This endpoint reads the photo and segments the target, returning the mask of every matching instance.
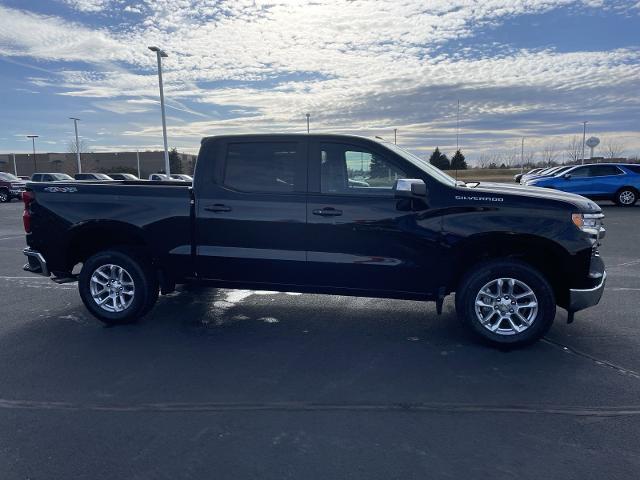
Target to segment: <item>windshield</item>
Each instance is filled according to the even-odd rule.
[[[51,175],[58,181],[63,181],[74,180],[72,177],[66,174],[56,173],[52,174]]]
[[[0,173],[0,180],[9,181],[20,181],[20,179],[14,175],[9,173],[1,172]]]
[[[408,161],[421,170],[425,172],[441,183],[450,186],[455,186],[457,182],[453,178],[434,166],[428,162],[401,148],[394,144],[388,143],[384,143],[383,145]]]
[[[569,169],[573,167],[574,166],[564,166],[560,167],[552,173],[554,174],[552,175],[557,175],[564,172]]]

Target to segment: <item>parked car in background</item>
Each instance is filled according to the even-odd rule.
[[[26,183],[11,173],[0,172],[0,203],[10,202],[14,198],[20,198],[25,189]]]
[[[135,175],[128,173],[109,173],[108,175],[111,179],[116,180],[128,180],[132,181],[139,180],[139,178]]]
[[[43,182],[64,181],[75,181],[72,177],[66,174],[62,173],[34,173],[31,177],[30,181],[35,182]]]
[[[155,173],[149,175],[149,180],[154,181],[167,181],[171,179],[165,174]]]
[[[514,175],[514,179],[515,183],[519,183],[521,179],[524,175],[532,175],[544,169],[541,168],[535,168],[527,172],[521,173]]]
[[[74,175],[75,180],[95,180],[99,181],[112,180],[112,178],[106,174],[102,173],[78,173]]]
[[[30,179],[30,177],[28,176],[19,175],[17,176],[20,180],[29,181]]]
[[[526,185],[530,180],[543,177],[551,177],[556,175],[571,168],[571,165],[561,166],[551,167],[543,170],[532,175],[527,175],[523,176],[520,182],[521,184]]]
[[[574,166],[559,175],[530,180],[527,185],[554,189],[577,194],[593,199],[610,200],[622,206],[631,206],[636,203],[640,190],[640,165],[636,164],[599,164]]]
[[[193,182],[193,177],[189,175],[183,174],[171,174],[170,176],[172,180],[185,181],[189,182]]]

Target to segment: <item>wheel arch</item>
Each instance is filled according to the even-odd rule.
[[[97,252],[111,248],[120,247],[130,247],[150,255],[147,248],[149,244],[142,229],[128,223],[114,220],[102,220],[82,223],[75,226],[70,230],[67,252],[67,265],[69,269],[82,262]]]
[[[535,235],[527,234],[516,234],[499,232],[477,234],[469,237],[456,245],[453,257],[456,259],[448,290],[455,291],[466,272],[479,263],[488,260],[504,258],[515,258],[525,262],[539,271],[550,283],[554,291],[557,301],[562,302],[568,291],[568,278],[563,274],[570,265],[571,255],[564,247],[550,239]]]

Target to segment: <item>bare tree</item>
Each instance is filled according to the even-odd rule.
[[[619,158],[623,153],[625,149],[623,144],[612,139],[607,142],[605,149],[605,152],[608,158]]]
[[[582,154],[582,141],[576,136],[574,136],[566,148],[566,153],[569,159],[569,163],[576,164],[581,160]]]
[[[556,162],[557,157],[558,159],[558,152],[555,144],[547,144],[543,149],[541,153],[542,161],[545,166],[553,166]]]
[[[70,140],[67,146],[67,152],[70,153],[75,154],[79,151],[80,153],[84,153],[88,152],[88,146],[87,142],[83,139],[79,139],[78,145],[76,145],[76,143],[75,138],[74,140]]]

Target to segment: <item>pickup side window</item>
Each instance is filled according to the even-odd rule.
[[[333,143],[324,143],[320,145],[321,177],[321,193],[357,194],[375,194],[379,193],[386,194],[390,193],[396,179],[401,178],[407,178],[406,173],[382,156],[377,153],[353,146]]]
[[[295,180],[296,164],[298,156],[297,143],[291,142],[251,142],[247,143],[232,143],[228,144],[223,181],[224,186],[237,191],[245,192],[290,193],[295,192]]]

